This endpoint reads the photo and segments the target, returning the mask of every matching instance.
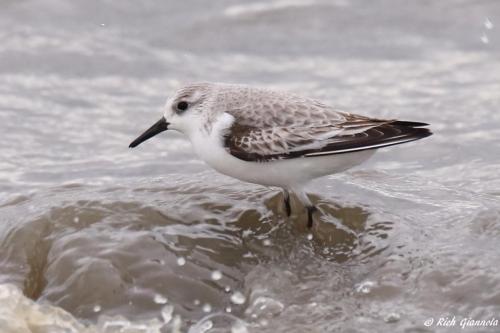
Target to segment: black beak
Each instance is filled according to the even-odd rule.
[[[167,130],[168,128],[169,122],[168,124],[163,116],[161,119],[148,129],[131,143],[128,148],[133,148],[137,146],[143,142],[160,133]]]

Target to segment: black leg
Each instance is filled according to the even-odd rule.
[[[286,211],[288,218],[291,214],[291,211],[290,196],[288,191],[286,190],[283,191],[284,195],[284,202]]]
[[[313,213],[318,209],[314,206],[306,206],[308,218],[307,228],[311,229],[313,225]]]

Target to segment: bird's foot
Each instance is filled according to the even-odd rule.
[[[289,192],[285,190],[284,193],[284,201],[286,213],[289,218],[291,215],[291,208],[290,197]]]
[[[317,210],[316,206],[312,205],[313,206],[306,206],[308,218],[307,228],[311,229],[313,225],[313,213]]]

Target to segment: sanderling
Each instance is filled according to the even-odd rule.
[[[291,213],[289,190],[294,192],[307,209],[308,227],[312,227],[315,208],[304,191],[305,185],[313,179],[346,170],[365,161],[379,148],[417,140],[433,134],[427,129],[422,127],[428,124],[418,122],[376,119],[339,111],[316,100],[289,93],[245,86],[215,83],[197,83],[187,85],[180,89],[166,102],[163,117],[130,144],[131,148],[168,129],[177,130],[187,135],[199,157],[220,173],[248,182],[269,186],[275,186],[283,189],[286,212],[289,217]]]

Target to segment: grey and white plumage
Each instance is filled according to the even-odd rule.
[[[286,198],[289,190],[295,191],[300,200],[308,207],[313,207],[303,190],[307,182],[315,178],[345,170],[362,162],[371,156],[376,149],[419,139],[431,135],[425,123],[370,118],[340,111],[316,100],[289,93],[245,86],[214,83],[196,83],[186,85],[167,101],[163,118],[129,146],[134,147],[154,135],[168,128],[175,129],[187,134],[199,156],[219,172],[247,181],[265,185],[278,186],[285,190]],[[308,209],[311,224],[312,209]]]

